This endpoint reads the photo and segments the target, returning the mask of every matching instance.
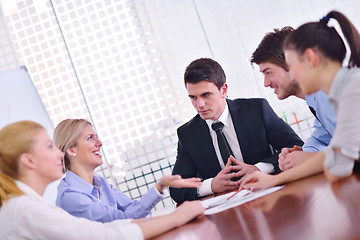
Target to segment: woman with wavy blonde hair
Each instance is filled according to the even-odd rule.
[[[91,220],[103,222],[110,222],[119,219],[138,218],[142,218],[150,215],[152,209],[163,197],[163,189],[166,187],[185,188],[196,188],[200,186],[201,182],[200,178],[194,178],[182,179],[180,175],[168,175],[164,176],[138,200],[133,200],[123,193],[108,183],[104,177],[94,173],[94,170],[103,163],[101,151],[102,143],[98,137],[91,123],[85,119],[66,119],[59,123],[54,132],[54,140],[55,144],[64,154],[64,159],[66,171],[66,175],[61,181],[58,187],[58,192],[56,201],[56,205],[62,208],[74,216],[87,218]]]

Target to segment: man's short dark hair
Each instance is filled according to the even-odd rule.
[[[279,66],[288,71],[289,69],[286,63],[283,49],[283,45],[286,38],[295,30],[291,27],[287,26],[280,29],[274,29],[274,32],[270,32],[266,34],[255,51],[254,52],[251,57],[251,64],[255,63],[259,65],[260,63],[269,62]]]
[[[213,60],[209,58],[201,58],[191,62],[187,67],[184,74],[184,83],[190,83],[195,84],[202,81],[206,81],[214,83],[217,87],[220,91],[220,89],[226,81],[226,77],[224,72],[220,64]]]

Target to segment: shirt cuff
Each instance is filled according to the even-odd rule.
[[[274,168],[273,164],[270,163],[260,162],[256,164],[255,165],[260,171],[261,172],[265,173],[270,174],[274,172]]]
[[[314,146],[303,146],[302,148],[303,152],[317,152],[322,150],[324,148],[319,149]]]
[[[324,166],[324,167],[329,168],[331,174],[338,177],[343,177],[348,176],[352,173],[353,169],[355,163],[353,159],[345,155],[340,151],[335,151],[329,147],[324,150],[325,157]]]
[[[211,183],[213,179],[214,178],[210,178],[208,179],[207,179],[203,181],[201,186],[198,189],[198,196],[200,196],[200,197],[209,195],[213,194],[212,190],[211,189]]]
[[[158,196],[163,197],[164,195],[164,193],[160,193],[156,187],[154,185],[153,187],[154,191],[156,192]]]

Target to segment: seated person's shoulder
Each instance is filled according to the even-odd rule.
[[[200,116],[198,115],[197,115],[190,120],[182,125],[177,129],[178,133],[183,131],[187,131],[185,130],[190,129],[200,123],[198,122],[202,120]]]
[[[57,196],[56,202],[56,206],[63,208],[65,210],[70,213],[78,212],[80,206],[86,206],[94,204],[96,202],[96,198],[95,198],[90,195],[86,193],[76,191],[68,190]]]
[[[239,98],[232,100],[235,103],[242,106],[253,107],[260,107],[264,105],[269,105],[267,100],[263,98]]]

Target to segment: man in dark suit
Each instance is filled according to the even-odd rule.
[[[179,174],[184,178],[197,176],[203,178],[203,184],[197,189],[184,188],[180,189],[170,188],[171,197],[178,203],[188,200],[193,200],[206,195],[237,189],[240,184],[240,180],[230,181],[236,177],[241,177],[255,171],[260,171],[268,173],[276,173],[280,172],[278,165],[278,153],[284,147],[302,146],[303,142],[291,128],[280,118],[274,112],[265,99],[240,99],[230,100],[226,99],[228,88],[224,71],[216,61],[208,58],[202,58],[192,62],[186,69],[184,76],[186,89],[194,107],[198,113],[193,119],[178,128],[178,152],[173,174]],[[222,159],[222,154],[218,144],[222,140],[218,140],[217,135],[211,127],[214,122],[222,122],[224,135],[230,147],[232,156],[227,159]]]

